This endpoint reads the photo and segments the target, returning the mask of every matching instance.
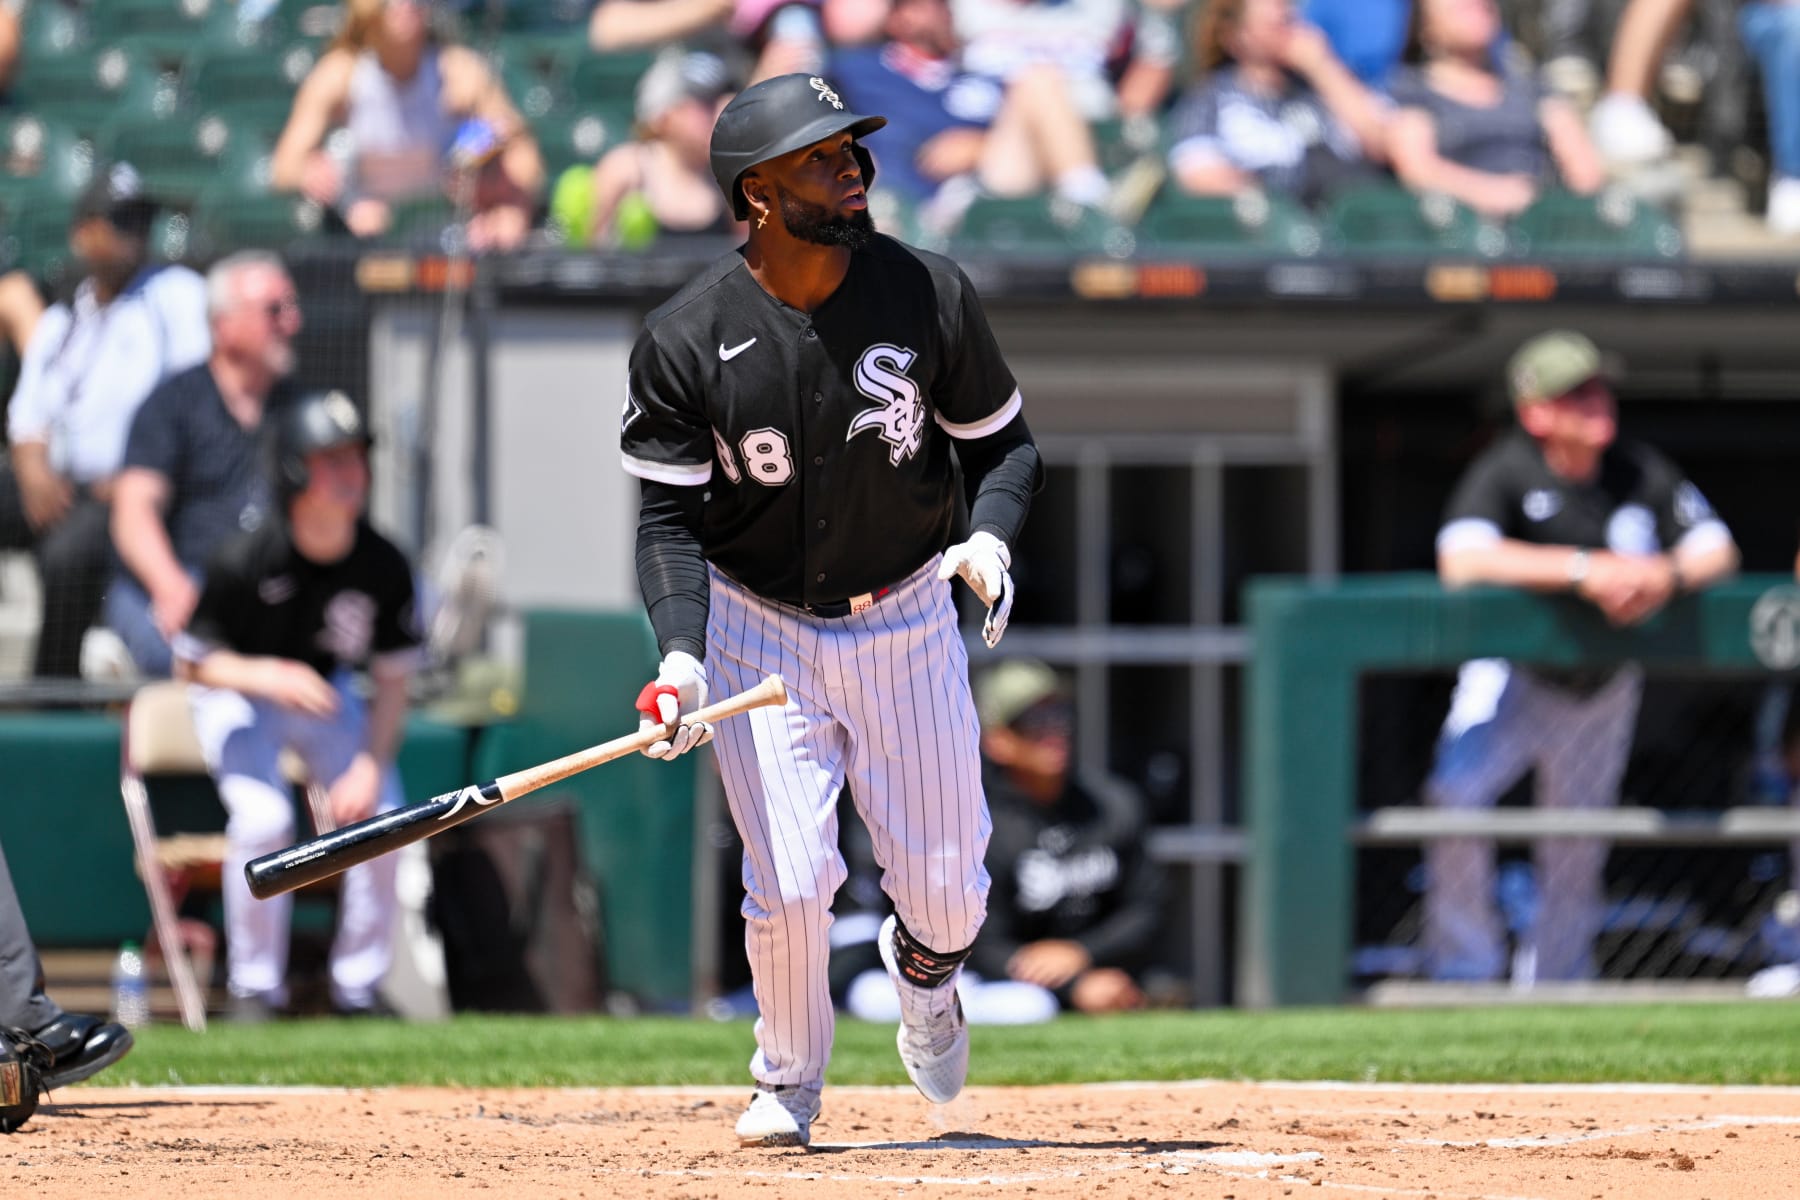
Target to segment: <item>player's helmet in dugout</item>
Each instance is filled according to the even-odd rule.
[[[833,85],[823,77],[801,73],[772,77],[743,90],[726,106],[715,123],[710,146],[711,168],[738,221],[749,218],[749,205],[739,186],[742,175],[752,167],[846,131],[858,139],[885,126],[885,117],[859,115],[847,109]],[[861,165],[865,189],[873,184],[875,169],[869,152],[859,144],[853,150]]]
[[[308,483],[307,455],[352,443],[367,447],[373,444],[373,438],[359,409],[346,392],[335,390],[308,392],[279,407],[273,415],[273,434],[270,445],[271,475],[283,505],[304,490]]]

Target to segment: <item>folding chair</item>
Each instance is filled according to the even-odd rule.
[[[213,790],[210,803],[191,807],[170,823],[183,829],[159,832],[151,801],[149,780],[205,780],[210,792],[210,777],[194,730],[186,683],[162,680],[139,688],[126,708],[121,746],[121,793],[131,831],[139,875],[143,881],[152,912],[153,939],[166,964],[184,1026],[197,1032],[206,1029],[205,997],[195,974],[178,912],[182,900],[195,889],[217,890],[227,847],[224,810]],[[283,774],[304,788],[309,816],[316,833],[335,828],[325,789],[307,778],[296,755],[283,754]]]

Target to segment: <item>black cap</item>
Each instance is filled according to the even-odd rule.
[[[887,125],[886,117],[862,116],[848,110],[832,84],[821,76],[790,74],[767,79],[740,92],[725,108],[716,122],[711,141],[711,168],[737,219],[748,217],[748,204],[738,185],[741,176],[753,166],[847,131],[858,139]],[[858,147],[866,188],[874,181],[873,161]]]
[[[273,482],[284,504],[306,489],[309,476],[306,460],[308,455],[347,444],[372,445],[373,439],[355,402],[342,390],[303,393],[274,412],[269,466]]]
[[[104,219],[121,232],[143,236],[147,235],[157,210],[157,204],[146,192],[141,175],[130,163],[121,161],[98,169],[77,203],[74,218],[77,223],[98,217]]]

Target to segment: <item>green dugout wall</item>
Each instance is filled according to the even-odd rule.
[[[1702,594],[1681,598],[1647,624],[1629,631],[1611,628],[1592,606],[1569,596],[1535,596],[1509,590],[1446,591],[1431,574],[1346,578],[1328,585],[1283,578],[1258,579],[1246,591],[1254,647],[1245,685],[1245,816],[1251,846],[1242,881],[1238,999],[1248,1006],[1334,1004],[1344,1000],[1352,931],[1357,679],[1369,670],[1450,668],[1470,658],[1499,657],[1563,666],[1639,661],[1649,667],[1729,671],[1792,670],[1800,663],[1800,591],[1788,575],[1746,576]]]

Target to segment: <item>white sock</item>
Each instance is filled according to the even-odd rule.
[[[1111,189],[1105,176],[1096,165],[1088,164],[1064,171],[1056,180],[1055,187],[1059,196],[1074,203],[1086,206],[1098,206],[1104,203]]]

